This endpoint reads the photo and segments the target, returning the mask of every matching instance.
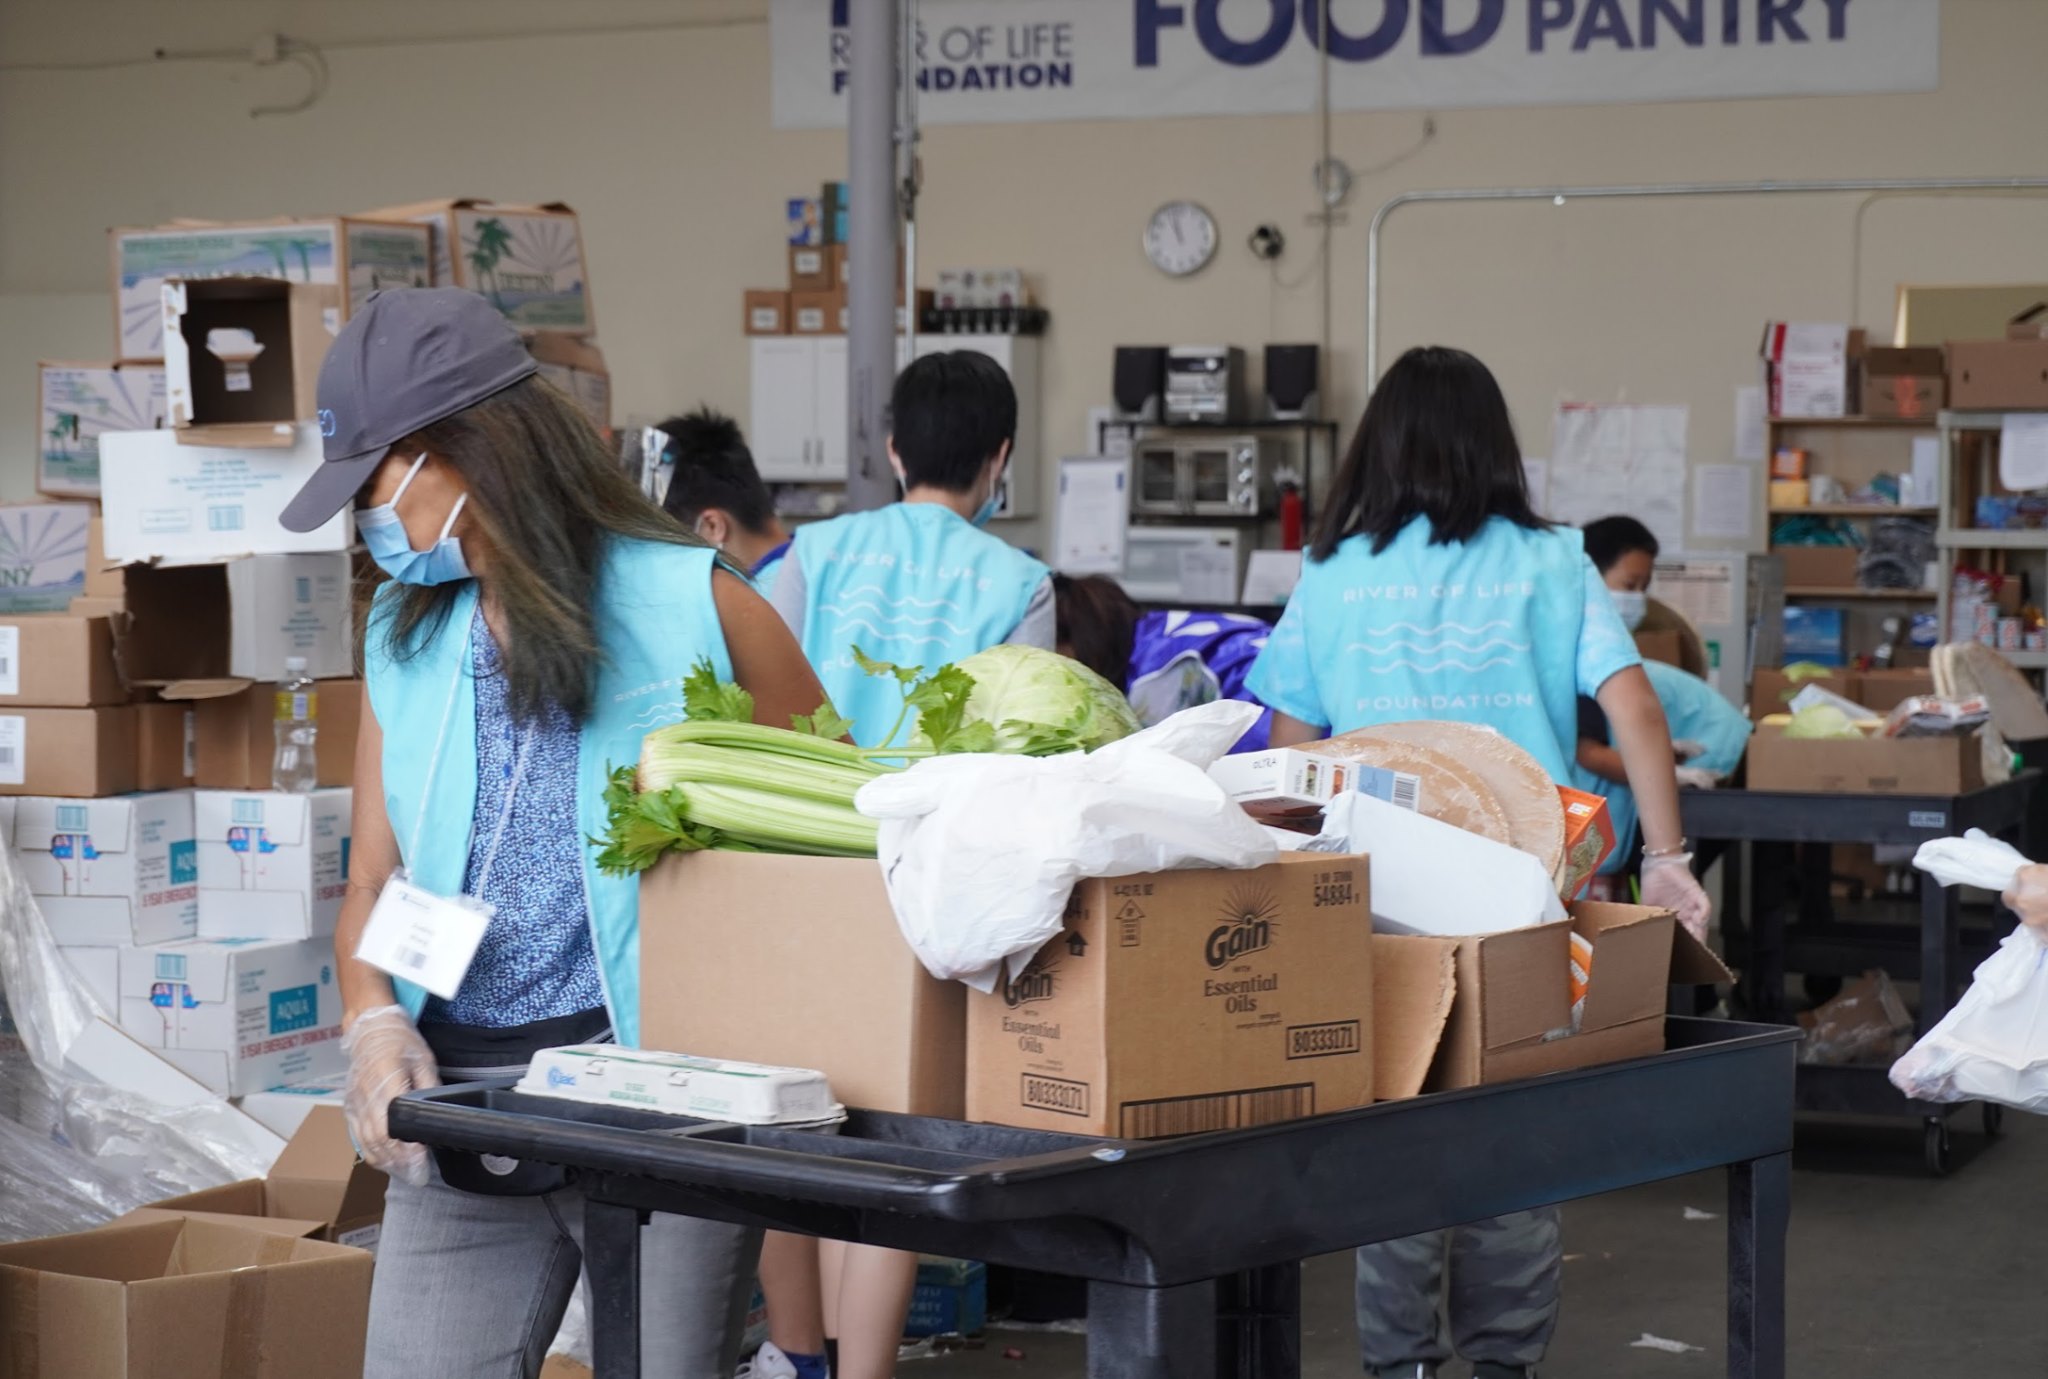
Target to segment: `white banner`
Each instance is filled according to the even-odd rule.
[[[1317,100],[1318,30],[1328,5],[1332,104],[1340,111],[1685,100],[1933,90],[1938,83],[1940,0],[920,0],[919,117],[930,124],[1306,112]],[[776,127],[817,127],[844,123],[848,0],[771,0],[773,115]]]

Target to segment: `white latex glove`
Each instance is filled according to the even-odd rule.
[[[1677,784],[1682,788],[1690,788],[1706,790],[1716,788],[1724,778],[1722,774],[1701,767],[1681,766],[1676,769]]]
[[[1704,754],[1707,749],[1703,743],[1687,740],[1678,740],[1673,742],[1674,757],[1681,763],[1690,761]]]
[[[343,1052],[349,1059],[344,1105],[348,1128],[365,1162],[412,1186],[425,1186],[430,1177],[428,1155],[425,1146],[391,1139],[388,1127],[389,1102],[404,1092],[440,1086],[436,1059],[403,1008],[392,1005],[373,1008],[359,1015],[343,1036]]]
[[[1711,902],[1689,868],[1693,857],[1688,853],[1644,859],[1641,877],[1642,902],[1647,906],[1672,910],[1689,933],[1703,944],[1706,940],[1711,916]]]

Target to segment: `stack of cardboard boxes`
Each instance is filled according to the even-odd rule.
[[[786,288],[744,290],[744,333],[756,336],[846,334],[849,278],[846,183],[827,182],[818,196],[788,199]],[[933,305],[933,292],[920,288],[915,305],[920,321]],[[896,307],[896,328],[900,334],[915,329],[900,300]],[[897,258],[895,287],[899,300],[904,288],[902,260]]]

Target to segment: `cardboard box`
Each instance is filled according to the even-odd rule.
[[[307,1112],[265,1178],[245,1180],[164,1200],[143,1209],[144,1213],[204,1213],[230,1217],[278,1219],[318,1224],[315,1238],[361,1249],[375,1250],[383,1212],[387,1175],[361,1162],[351,1141],[343,1111],[339,1105],[309,1104]]]
[[[173,686],[169,692],[192,696],[179,707],[191,710],[194,720],[194,783],[205,790],[268,791],[275,754],[276,684],[223,681],[189,686]],[[363,693],[360,680],[329,680],[316,683],[316,781],[320,787],[344,787],[351,784]]]
[[[347,1065],[340,1046],[342,1008],[330,938],[267,942],[256,938],[194,940],[121,951],[121,1029],[220,1095],[239,1096],[284,1083],[343,1075]]]
[[[346,678],[354,673],[353,568],[347,552],[256,556],[212,564],[133,568],[128,577],[130,619],[126,631],[117,639],[119,660],[132,685],[164,686],[186,681],[275,681],[293,656],[305,657],[309,673],[317,678]]]
[[[846,244],[839,244],[831,247],[830,251],[833,285],[842,288],[851,289],[851,262]],[[890,255],[894,265],[893,284],[899,297],[904,286],[905,262],[901,253]]]
[[[90,505],[77,503],[31,503],[0,506],[0,614],[65,612],[71,601],[85,592]]]
[[[132,705],[90,708],[0,708],[0,795],[91,798],[130,793],[137,788],[138,723]]]
[[[1293,853],[1254,871],[1192,870],[1083,882],[1074,889],[1063,934],[1043,947],[1023,973],[991,993],[968,996],[968,1119],[1022,1127],[1138,1140],[1240,1128],[1354,1108],[1373,1100],[1373,947],[1366,858]]]
[[[1459,941],[1454,938],[1376,933],[1373,938],[1374,984],[1374,1096],[1379,1101],[1403,1100],[1423,1093],[1456,997],[1456,963]]]
[[[1947,346],[1948,370],[1948,406],[1960,410],[1990,410],[2048,408],[2048,338],[1964,342],[1950,342]]]
[[[1851,413],[1849,391],[1852,331],[1846,324],[1767,322],[1759,352],[1763,361],[1770,416],[1793,418],[1838,417]]]
[[[600,433],[611,428],[611,380],[601,352],[596,345],[569,335],[547,332],[529,336],[528,350],[540,365],[539,375],[575,400]]]
[[[84,947],[64,945],[60,943],[59,954],[73,975],[99,1005],[102,1012],[110,1017],[119,1007],[119,960],[120,948],[107,946]]]
[[[832,247],[821,246],[792,246],[788,251],[788,282],[792,293],[823,293],[833,291],[837,284],[835,262]]]
[[[0,1246],[0,1313],[10,1324],[9,1379],[355,1379],[362,1375],[373,1260],[360,1250],[209,1220],[165,1219]]]
[[[1982,741],[1975,737],[1908,738],[1868,738],[1861,740],[1805,740],[1785,738],[1782,726],[1760,722],[1748,760],[1748,785],[1751,790],[1854,794],[1956,796],[1984,786]]]
[[[824,243],[824,232],[821,220],[821,205],[817,198],[787,198],[786,213],[787,243],[792,246],[815,246]]]
[[[1810,505],[1812,493],[1810,480],[1802,479],[1774,479],[1769,483],[1768,504],[1773,512],[1803,508]]]
[[[1862,413],[1867,416],[1924,419],[1932,423],[1945,401],[1945,359],[1939,347],[1871,347],[1866,350],[1863,359]]]
[[[2048,302],[2037,302],[2008,321],[2006,339],[2037,339],[2048,338]]]
[[[122,228],[109,231],[113,265],[116,355],[123,360],[157,360],[165,358],[161,289],[167,280],[254,277],[337,287],[332,330],[378,288],[431,285],[430,237],[425,227],[342,217],[230,224],[193,221],[149,229]]]
[[[980,1334],[987,1324],[987,1269],[982,1263],[926,1257],[920,1257],[913,1297],[904,1328],[905,1339],[950,1335],[971,1336]]]
[[[965,986],[933,979],[903,941],[877,864],[871,860],[703,852],[664,858],[641,882],[641,1044],[650,1049],[824,1071],[838,1100],[849,1107],[959,1119],[965,1109]],[[792,990],[847,992],[848,1002],[813,1002],[764,1021],[758,992],[731,978],[734,972],[772,973]],[[720,961],[703,960],[714,949]]]
[[[1815,685],[1856,702],[1862,702],[1859,698],[1859,676],[1853,671],[1837,670],[1824,676],[1804,678],[1794,683],[1780,668],[1760,667],[1753,671],[1750,694],[1751,718],[1757,722],[1771,715],[1789,713],[1789,699],[1807,685]]]
[[[512,324],[527,332],[556,331],[576,335],[594,334],[596,327],[579,220],[570,206],[557,202],[534,205],[498,203],[472,198],[448,198],[366,212],[367,218],[422,224],[431,233],[432,283],[465,287],[487,297]]]
[[[192,794],[181,790],[121,798],[82,800],[30,797],[19,799],[16,809],[16,856],[22,875],[60,945],[113,947],[190,940],[197,932],[197,868]]]
[[[1814,587],[1832,589],[1853,589],[1858,587],[1858,570],[1861,552],[1853,547],[1807,546],[1772,546],[1771,553],[1781,561],[1786,587]]]
[[[1672,630],[1652,630],[1634,632],[1633,637],[1638,653],[1642,658],[1676,666],[1682,666],[1684,644],[1682,634]]]
[[[270,279],[244,277],[166,281],[162,293],[168,421],[182,444],[221,447],[289,447],[296,439],[294,423],[317,415],[317,374],[332,339],[340,288],[329,285],[297,284]]]
[[[1770,478],[1775,481],[1803,481],[1809,479],[1810,453],[1804,449],[1793,447],[1781,447],[1773,451],[1771,458]]]
[[[1669,984],[1708,984],[1730,980],[1726,967],[1680,928],[1671,912],[1637,906],[1580,902],[1571,906],[1571,919],[1538,927],[1456,940],[1456,998],[1427,1085],[1432,1092],[1487,1085],[1662,1052]],[[1592,943],[1590,980],[1577,1031],[1571,1033],[1570,936],[1575,932]]]
[[[128,693],[116,666],[112,626],[106,617],[82,617],[67,614],[0,619],[0,710],[16,705],[44,707],[86,707],[126,702]]]
[[[206,1105],[210,1131],[217,1131],[238,1152],[248,1153],[264,1163],[276,1160],[286,1141],[222,1100],[216,1092],[178,1068],[160,1052],[125,1032],[111,1019],[92,1018],[65,1051],[65,1070],[70,1074],[94,1081],[171,1110]]]
[[[240,1102],[241,1111],[275,1133],[287,1139],[295,1135],[316,1108],[324,1106],[342,1110],[345,1100],[346,1076],[278,1086],[245,1095]]]
[[[196,729],[195,716],[190,706],[183,703],[151,702],[136,705],[138,732],[137,788],[146,791],[189,789],[193,785],[196,765]]]
[[[218,561],[245,555],[347,551],[353,541],[352,513],[345,509],[312,533],[288,533],[278,522],[283,508],[323,462],[318,426],[305,424],[296,427],[290,449],[231,449],[181,444],[170,431],[108,433],[102,437],[103,507],[106,557],[117,565],[145,561]]]
[[[167,416],[165,374],[161,365],[55,362],[39,362],[38,492],[56,498],[93,498],[100,494],[99,436],[106,431],[152,430],[164,425]]]
[[[909,335],[917,333],[901,301],[901,294],[899,290],[894,308],[895,330],[900,335]],[[842,291],[837,320],[836,333],[843,334],[850,333],[850,303],[846,293]],[[917,294],[917,319],[921,321],[925,313],[931,309],[933,295],[930,290],[922,289]]]
[[[744,294],[743,320],[745,333],[750,336],[779,336],[791,333],[790,311],[791,293],[786,290],[747,289]]]
[[[1849,695],[1854,701],[1879,714],[1887,714],[1905,699],[1935,694],[1934,682],[1931,670],[1898,668],[1862,671],[1855,676],[1853,688]]]
[[[840,314],[845,306],[845,292],[836,289],[821,291],[793,291],[790,295],[791,335],[823,335],[843,333]]]
[[[204,938],[299,939],[333,934],[345,886],[351,817],[351,790],[319,789],[303,794],[199,790],[194,793],[195,831],[198,845],[199,933]],[[263,1086],[294,1080],[288,1072],[270,1078]]]

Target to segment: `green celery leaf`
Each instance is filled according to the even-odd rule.
[[[792,715],[791,726],[794,731],[832,740],[837,740],[848,736],[853,726],[852,721],[842,717],[828,700],[820,705],[811,716]]]
[[[736,684],[720,681],[707,657],[698,661],[683,683],[684,704],[687,716],[691,721],[752,723],[754,710],[753,696]]]
[[[923,672],[922,666],[903,667],[870,658],[856,644],[852,649],[857,664],[864,674],[875,676],[890,676],[906,687],[912,686]]]

